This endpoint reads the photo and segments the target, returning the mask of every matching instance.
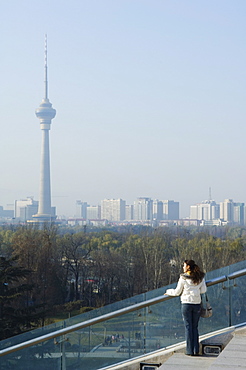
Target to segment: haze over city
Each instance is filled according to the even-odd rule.
[[[4,207],[19,199],[32,196],[38,201],[39,191],[41,133],[35,111],[44,96],[44,36],[48,34],[48,62],[49,98],[57,113],[51,125],[50,138],[52,205],[57,207],[57,215],[74,216],[76,200],[80,199],[91,204],[98,204],[103,198],[123,198],[131,205],[138,196],[162,199],[174,199],[180,203],[180,217],[189,216],[189,205],[208,199],[211,187],[212,198],[219,202],[229,197],[235,201],[246,202],[244,160],[245,156],[246,88],[246,27],[245,22],[246,2],[242,0],[235,2],[226,0],[186,1],[145,0],[63,1],[59,0],[29,1],[14,1],[1,3],[0,37],[2,50],[1,67],[1,116],[2,140],[0,148],[1,158],[0,204]]]

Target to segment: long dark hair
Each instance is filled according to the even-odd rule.
[[[199,266],[196,264],[195,264],[194,260],[185,260],[184,262],[189,266],[190,276],[194,284],[197,284],[201,282],[205,275],[205,273],[204,272],[200,270]]]

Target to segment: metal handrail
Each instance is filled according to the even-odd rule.
[[[206,285],[208,286],[212,286],[217,284],[220,283],[227,281],[228,279],[226,275],[222,276],[217,278],[215,278],[211,280],[206,281]]]
[[[240,277],[246,275],[246,268],[235,272],[228,275],[228,278],[229,280],[234,279],[238,277]]]
[[[27,341],[7,348],[0,351],[0,357],[17,351],[37,344],[41,343],[50,339],[53,339],[87,327],[110,319],[115,318],[128,313],[156,304],[163,302],[170,299],[175,298],[172,296],[166,296],[162,295],[148,300],[143,302],[138,303],[116,311],[111,312],[89,320],[76,324],[70,326],[56,331]],[[208,287],[219,283],[245,275],[246,275],[246,269],[243,269],[231,274],[227,276],[222,276],[205,282]]]

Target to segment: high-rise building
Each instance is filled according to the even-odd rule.
[[[31,219],[33,215],[34,215],[37,213],[38,209],[38,201],[33,200],[33,198],[31,197],[27,197],[26,199],[16,200],[15,203],[15,218],[20,220],[20,221],[24,222]]]
[[[129,221],[133,220],[133,205],[126,205],[125,208],[125,220],[127,221]]]
[[[77,200],[76,203],[76,217],[81,218],[79,217],[86,219],[87,219],[87,209],[88,205],[87,202],[82,202],[81,200]]]
[[[233,222],[234,220],[234,204],[232,199],[225,199],[223,203],[222,201],[220,204],[220,218],[224,221],[229,222]]]
[[[220,218],[220,206],[213,200],[205,200],[207,201],[190,206],[190,219],[204,220],[207,221],[215,220]]]
[[[34,220],[38,222],[43,222],[50,221],[55,218],[52,211],[51,202],[51,195],[50,172],[50,165],[49,142],[49,132],[51,125],[51,120],[56,116],[56,110],[52,108],[52,104],[50,102],[48,98],[48,86],[47,63],[47,37],[45,37],[45,49],[44,82],[44,97],[40,105],[36,110],[36,115],[40,122],[40,127],[42,131],[41,158],[40,183],[39,202],[38,213],[33,216]]]
[[[190,208],[190,217],[188,218],[195,220],[199,219],[198,218],[198,204],[194,204],[196,205],[191,205]]]
[[[101,215],[102,219],[105,219],[109,221],[120,221],[125,220],[125,209],[126,203],[124,200],[120,199],[105,199],[101,201]]]
[[[216,201],[211,201],[211,214],[212,220],[215,220],[220,218],[220,205],[215,202]]]
[[[101,206],[99,205],[97,206],[88,206],[87,209],[87,220],[100,220],[101,218]]]
[[[151,199],[151,198],[144,197],[140,197],[135,201],[134,202],[134,220],[147,221],[152,221],[153,217],[153,202]]]
[[[244,225],[245,221],[244,212],[245,214],[245,204],[243,203],[234,203],[233,211],[234,211],[233,217],[234,219],[234,223],[236,223],[240,225]]]
[[[155,199],[154,201],[153,199],[153,220],[157,220],[158,221],[163,219],[163,202],[158,200],[159,199]]]
[[[173,200],[164,200],[162,201],[163,205],[163,220],[178,220],[179,218],[179,202],[177,202]]]

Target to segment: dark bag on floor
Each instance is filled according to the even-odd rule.
[[[203,318],[208,318],[212,316],[212,308],[208,301],[207,293],[206,295],[205,293],[205,297],[206,301],[204,305],[202,301],[201,302],[201,312],[200,316]]]

